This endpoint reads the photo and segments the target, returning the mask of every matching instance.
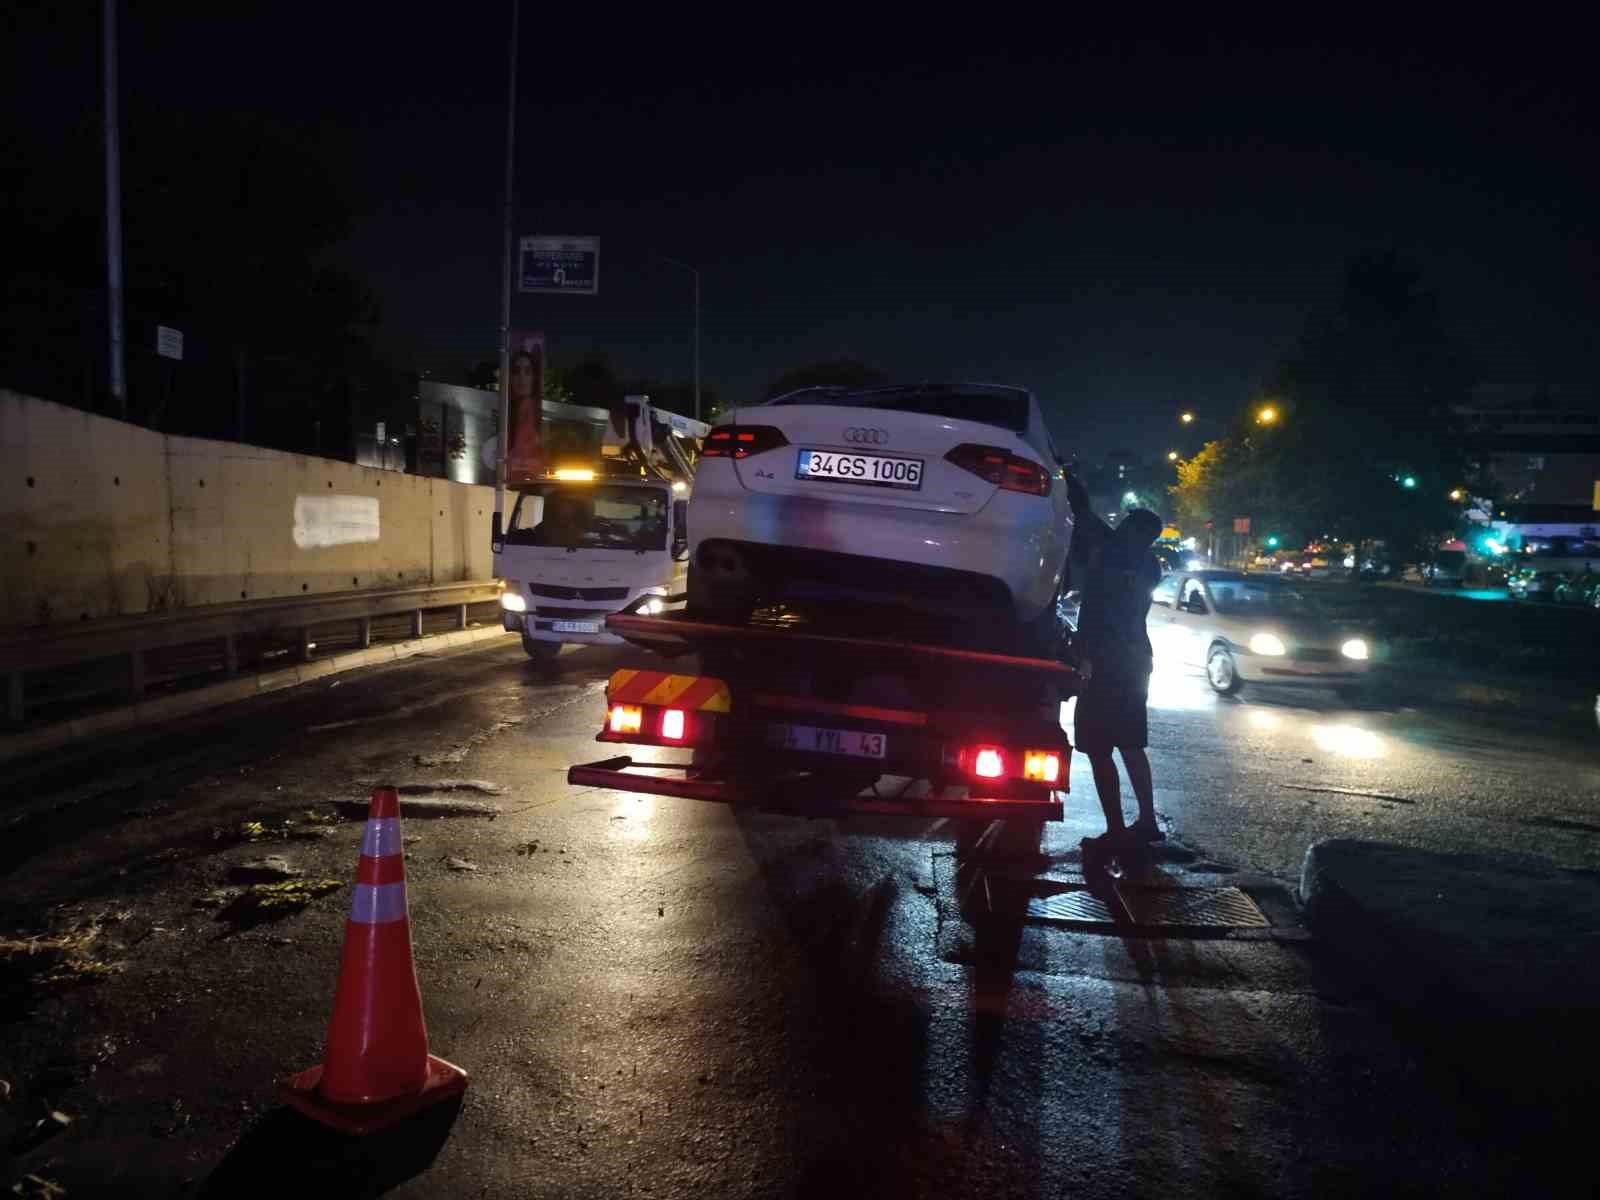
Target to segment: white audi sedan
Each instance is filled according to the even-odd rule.
[[[1048,653],[1057,634],[1055,600],[1062,590],[1072,530],[1063,463],[1050,437],[1035,396],[1020,388],[982,384],[952,383],[863,388],[811,387],[738,411],[708,434],[688,515],[691,550],[688,589],[689,615],[724,620],[741,618],[760,605],[828,601],[858,610],[897,611],[934,618],[975,645],[1014,652]]]

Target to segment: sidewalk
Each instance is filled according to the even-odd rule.
[[[285,689],[350,670],[408,659],[417,655],[467,646],[508,636],[499,625],[446,632],[337,654],[273,671],[239,677],[93,713],[14,734],[0,734],[0,763],[15,761],[90,738],[103,737]]]
[[[1451,1058],[1464,1075],[1499,1092],[1510,1104],[1555,1112],[1578,1096],[1593,1097],[1598,1087],[1590,1069],[1600,1045],[1595,1028],[1600,987],[1600,871],[1566,869],[1337,838],[1315,843],[1306,854],[1300,894],[1313,935],[1360,978],[1396,1022]]]

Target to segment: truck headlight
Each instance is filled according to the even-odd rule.
[[[1249,642],[1249,648],[1254,653],[1266,656],[1282,656],[1286,654],[1286,648],[1282,640],[1274,634],[1262,632],[1252,636]]]
[[[508,590],[500,593],[500,602],[502,609],[508,612],[523,613],[527,612],[527,603],[521,592]]]
[[[1354,660],[1367,660],[1369,656],[1369,648],[1363,639],[1355,638],[1344,642],[1341,647],[1341,652],[1344,657]]]

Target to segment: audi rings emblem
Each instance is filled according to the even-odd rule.
[[[887,444],[889,437],[887,430],[871,427],[848,427],[843,432],[843,439],[851,444],[880,446]]]

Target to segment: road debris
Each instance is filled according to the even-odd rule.
[[[524,844],[519,844],[517,848],[517,852],[519,856],[532,856],[538,853],[540,848],[538,839],[533,839]]]
[[[433,782],[400,784],[396,789],[401,796],[418,795],[426,795],[439,792],[471,792],[484,795],[498,796],[505,794],[505,788],[490,781],[468,779],[466,780],[445,780]]]
[[[30,1173],[13,1184],[11,1190],[14,1195],[32,1200],[63,1200],[67,1195],[65,1189],[52,1181]]]
[[[435,819],[457,817],[480,817],[492,819],[501,815],[498,807],[478,802],[437,797],[408,797],[402,803],[402,816],[406,818]],[[366,820],[369,814],[370,800],[337,801],[340,814],[349,819]]]
[[[242,892],[242,888],[232,887],[223,887],[214,889],[194,899],[192,903],[194,907],[204,909],[224,907],[237,898]]]
[[[457,765],[467,757],[470,752],[470,747],[462,746],[447,751],[429,754],[417,754],[412,757],[415,765],[423,767],[436,767]]]
[[[217,919],[240,925],[249,925],[280,918],[307,907],[314,899],[338,890],[345,885],[339,881],[326,879],[318,880],[295,879],[282,882],[253,884],[238,895],[218,913]]]
[[[444,860],[447,868],[457,871],[468,872],[475,872],[480,869],[477,865],[469,861],[456,857],[448,857]]]
[[[232,882],[249,884],[282,881],[300,876],[304,873],[283,856],[272,855],[233,865],[228,869],[228,879]]]
[[[109,963],[93,957],[90,951],[102,931],[98,924],[87,924],[56,934],[16,938],[0,937],[0,1010],[14,994],[25,994],[31,989],[61,987],[100,980],[123,969],[121,964]]]

